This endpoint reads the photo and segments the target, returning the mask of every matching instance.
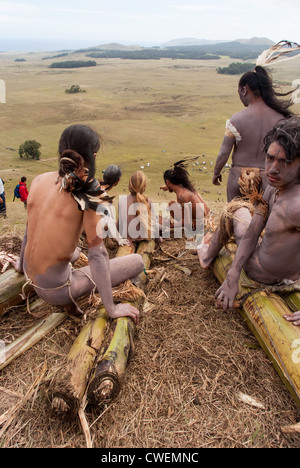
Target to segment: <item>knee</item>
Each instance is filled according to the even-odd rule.
[[[145,267],[143,259],[141,255],[139,254],[133,254],[132,257],[133,265],[135,272],[135,276],[142,272],[143,271]]]

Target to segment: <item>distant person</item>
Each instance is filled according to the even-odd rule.
[[[118,185],[120,181],[122,174],[120,167],[116,165],[110,165],[104,170],[103,175],[103,179],[100,183],[102,189],[107,191]]]
[[[227,121],[225,136],[215,164],[213,179],[213,185],[220,185],[222,181],[221,171],[227,162],[232,151],[232,166],[230,170],[227,187],[227,201],[231,201],[234,197],[247,196],[248,187],[264,191],[267,186],[267,180],[265,172],[265,157],[263,140],[269,130],[281,119],[288,118],[293,115],[289,108],[293,102],[278,99],[273,85],[271,76],[263,66],[256,66],[254,70],[244,74],[239,81],[238,91],[240,99],[246,108],[235,114]]]
[[[0,217],[4,217],[5,218],[7,217],[6,208],[6,201],[5,196],[4,183],[2,179],[0,177]]]
[[[197,191],[190,179],[186,167],[185,161],[180,161],[175,163],[173,169],[170,169],[164,172],[164,177],[165,185],[160,187],[161,190],[168,191],[176,194],[176,200],[169,202],[169,209],[171,213],[172,211],[174,220],[171,224],[170,228],[184,227],[184,205],[191,204],[192,226],[195,227],[197,222],[197,218],[199,215],[203,219],[209,216],[210,210],[202,197]],[[197,212],[198,205],[202,207],[201,213]]]
[[[26,177],[22,177],[20,182],[19,183],[19,189],[20,199],[24,204],[25,211],[27,209],[27,205],[28,191],[26,183],[27,179]]]

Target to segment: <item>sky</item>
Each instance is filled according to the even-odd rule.
[[[29,43],[36,50],[48,50],[51,44],[56,49],[86,47],[115,42],[126,44],[137,44],[146,46],[159,45],[177,38],[190,38],[231,41],[241,38],[266,37],[276,42],[284,39],[300,43],[300,0],[126,0],[16,0],[0,1],[0,50],[28,50]]]

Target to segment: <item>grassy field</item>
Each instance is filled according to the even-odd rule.
[[[1,104],[0,124],[2,129],[0,147],[0,175],[6,182],[9,221],[18,224],[24,213],[20,204],[12,206],[13,189],[21,176],[26,175],[29,184],[36,174],[57,168],[57,152],[58,140],[64,128],[75,123],[83,123],[94,126],[104,138],[105,144],[98,157],[97,166],[98,177],[105,167],[112,162],[121,165],[124,175],[117,193],[126,191],[128,177],[136,170],[151,163],[145,170],[149,179],[148,194],[155,200],[169,199],[169,195],[158,192],[164,170],[183,157],[200,155],[199,167],[190,166],[190,173],[200,192],[204,192],[207,201],[211,203],[224,203],[226,175],[222,188],[214,187],[211,183],[213,166],[223,138],[225,122],[232,114],[242,109],[237,92],[238,76],[217,75],[216,68],[231,63],[232,59],[224,58],[220,61],[163,60],[157,61],[128,61],[117,59],[98,59],[96,67],[67,70],[48,68],[54,59],[41,60],[54,54],[2,54],[0,58],[2,79],[6,82],[7,94],[7,104]],[[28,139],[35,139],[42,144],[41,161],[21,160],[18,155],[19,145]],[[289,89],[298,72],[296,64],[288,62],[277,67],[274,79]],[[73,84],[77,84],[87,92],[74,95],[64,93]],[[83,59],[81,54],[75,55],[72,59]],[[24,58],[26,62],[15,62],[16,58]]]
[[[97,60],[97,67],[68,70],[48,69],[53,60],[42,60],[47,54],[0,54],[0,79],[5,80],[7,89],[7,103],[0,105],[0,177],[4,179],[8,204],[8,219],[0,219],[0,238],[21,236],[25,230],[26,213],[20,200],[13,203],[13,189],[23,175],[28,178],[28,186],[37,174],[57,168],[57,148],[61,132],[75,122],[91,125],[104,137],[105,144],[98,156],[97,175],[110,163],[120,164],[123,172],[122,180],[112,195],[126,193],[129,176],[143,165],[149,180],[147,193],[155,201],[169,200],[172,195],[160,192],[163,172],[178,160],[188,156],[199,156],[199,166],[190,165],[190,175],[212,209],[217,213],[224,207],[227,172],[221,188],[211,184],[214,163],[223,139],[226,119],[243,108],[237,93],[238,76],[217,75],[216,68],[233,62],[227,58],[217,61],[164,60],[148,61]],[[153,275],[148,282],[146,294],[152,309],[142,312],[136,338],[136,353],[127,370],[123,388],[116,400],[103,409],[88,409],[87,416],[94,448],[125,447],[218,447],[299,448],[299,435],[283,436],[279,428],[299,421],[299,412],[271,363],[259,346],[237,311],[220,312],[216,307],[214,297],[218,284],[212,273],[201,269],[197,257],[185,251],[181,243],[169,241],[158,247],[152,261]],[[0,447],[85,447],[86,442],[78,421],[67,421],[52,414],[45,390],[55,368],[63,362],[79,330],[78,322],[68,319],[63,325],[0,373],[0,416],[15,406],[33,384],[37,375],[41,375],[41,383],[30,400],[24,400],[7,430],[0,434]],[[18,337],[37,320],[24,309],[11,310],[1,321],[1,339],[8,343]],[[273,73],[274,80],[286,91],[298,76],[298,62],[290,61],[278,66]],[[26,139],[35,139],[42,144],[40,161],[20,160],[17,149]],[[239,391],[263,402],[262,408],[244,404],[239,399]],[[71,96],[64,91],[77,83],[86,93]],[[190,269],[190,277],[177,269],[179,262]],[[25,58],[26,62],[15,62],[15,58]],[[293,111],[300,112],[299,103]],[[46,378],[42,372],[46,363]],[[71,57],[80,60],[82,55]]]

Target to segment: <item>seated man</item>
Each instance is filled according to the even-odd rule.
[[[191,204],[192,222],[193,226],[195,226],[199,216],[203,218],[209,216],[210,210],[201,196],[197,191],[190,180],[189,175],[182,160],[177,163],[175,163],[173,169],[165,171],[164,176],[165,185],[159,188],[176,194],[177,201],[171,201],[169,204],[169,210],[173,213],[174,221],[171,225],[171,228],[179,227],[184,225],[184,205]],[[202,207],[201,212],[197,211],[197,206],[201,206]]]
[[[274,128],[268,132],[264,141],[264,150],[266,154],[265,167],[268,182],[268,186],[263,196],[263,206],[260,202],[255,209],[253,217],[246,208],[239,209],[234,213],[233,226],[238,247],[235,258],[224,282],[216,294],[218,306],[224,309],[232,308],[235,297],[239,289],[238,281],[243,268],[250,278],[258,282],[271,285],[287,279],[294,281],[300,278],[300,117],[294,117],[287,120],[283,120],[276,124]],[[215,234],[210,245],[205,242],[197,248],[201,266],[206,269],[211,265],[222,247],[220,229]],[[296,325],[300,325],[300,311],[284,317]],[[261,233],[265,229],[264,237],[260,239]]]
[[[72,313],[81,312],[76,303],[76,299],[91,293],[95,288],[100,295],[109,317],[114,318],[130,316],[136,323],[140,312],[129,304],[117,304],[113,303],[112,288],[128,279],[136,277],[145,267],[141,255],[130,255],[126,257],[109,260],[108,254],[98,231],[100,218],[97,212],[103,193],[99,183],[95,178],[95,159],[100,146],[101,138],[91,129],[83,125],[74,125],[64,130],[59,143],[59,171],[46,173],[36,177],[32,183],[28,201],[28,216],[27,229],[22,246],[21,257],[15,264],[17,271],[23,271],[39,296],[49,304],[73,308]],[[83,230],[85,231],[88,247],[89,266],[73,270],[70,263],[77,258],[74,254]]]

